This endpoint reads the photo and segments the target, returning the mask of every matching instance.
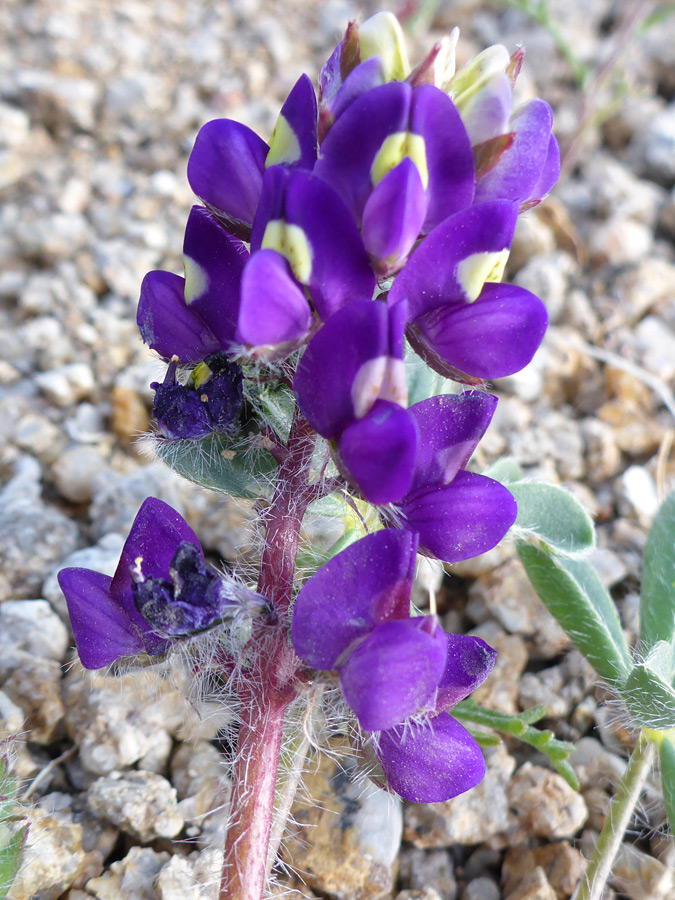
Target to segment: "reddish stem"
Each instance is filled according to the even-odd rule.
[[[299,529],[308,504],[315,496],[315,488],[306,483],[315,439],[314,434],[300,413],[296,412],[287,444],[287,453],[280,463],[275,491],[268,517],[257,590],[271,601],[279,622],[272,632],[268,624],[256,623],[250,645],[254,654],[239,692],[242,718],[239,730],[230,807],[230,819],[226,837],[219,900],[261,900],[265,884],[267,855],[271,829],[275,789],[285,711],[296,695],[297,676],[300,663],[287,638],[288,614],[292,598]]]

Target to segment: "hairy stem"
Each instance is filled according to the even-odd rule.
[[[299,531],[303,516],[314,492],[307,481],[315,436],[300,413],[296,412],[286,447],[287,453],[280,461],[275,492],[269,512],[257,590],[271,602],[278,623],[273,628],[263,623],[255,623],[249,647],[251,660],[240,688],[241,716],[234,769],[229,822],[225,843],[219,900],[261,900],[266,882],[268,852],[274,814],[275,791],[286,710],[295,697],[300,663],[287,638],[288,617],[292,596]]]
[[[641,732],[618,788],[613,798],[603,827],[588,864],[585,875],[573,900],[599,900],[606,884],[625,832],[639,798],[642,787],[651,768],[653,749],[651,742]]]

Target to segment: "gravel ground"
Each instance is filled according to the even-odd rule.
[[[199,126],[213,117],[234,117],[268,136],[282,99],[303,70],[313,77],[350,17],[366,18],[380,7],[348,0],[227,0],[216,5],[204,0],[4,0],[0,10],[0,478],[0,734],[21,733],[15,763],[32,827],[23,864],[11,900],[207,900],[214,897],[228,790],[216,737],[226,723],[215,708],[195,712],[180,681],[149,670],[114,677],[81,672],[54,573],[66,563],[112,572],[131,519],[146,495],[160,496],[184,514],[211,555],[250,560],[250,509],[201,493],[143,456],[136,437],[149,428],[149,388],[159,366],[137,337],[134,318],[140,280],[149,268],[178,269],[184,223],[192,201],[185,177],[187,155]],[[630,41],[611,68],[638,2],[551,0],[549,12],[581,61],[602,74],[581,97],[548,32],[503,5],[448,1],[412,41],[419,52],[459,23],[463,58],[494,42],[527,47],[521,96],[541,95],[556,108],[556,130],[571,166],[548,202],[520,220],[508,276],[546,301],[552,325],[537,358],[525,371],[495,386],[503,401],[480,451],[484,464],[508,453],[532,476],[567,485],[595,516],[599,532],[598,571],[615,596],[629,638],[635,642],[641,548],[661,496],[674,486],[675,464],[669,461],[673,422],[664,404],[675,379],[675,21],[672,17]],[[545,703],[548,728],[579,744],[573,759],[582,787],[576,794],[532,751],[510,741],[488,752],[488,776],[477,790],[444,804],[414,807],[355,783],[328,756],[311,768],[287,843],[278,892],[337,900],[566,900],[572,893],[633,739],[621,714],[533,595],[508,543],[456,568],[440,596],[449,630],[473,629],[500,651],[496,671],[479,693],[479,701],[509,713]],[[675,854],[656,789],[648,782],[641,811],[616,865],[613,890],[629,900],[673,900]]]

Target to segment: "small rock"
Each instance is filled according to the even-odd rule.
[[[580,852],[565,841],[545,845],[534,850],[534,858],[537,865],[543,869],[549,882],[555,891],[558,900],[568,900],[575,890],[586,868],[586,863]]]
[[[13,435],[13,441],[21,449],[33,455],[43,462],[49,464],[57,460],[62,450],[64,442],[64,437],[60,429],[49,421],[44,415],[28,415],[21,419],[17,428]]]
[[[445,900],[435,889],[429,887],[418,890],[404,890],[397,894],[395,900]]]
[[[93,535],[98,538],[112,532],[126,535],[143,501],[150,496],[160,497],[182,514],[185,510],[181,497],[182,479],[168,468],[158,464],[140,467],[127,474],[102,473],[93,481],[93,497],[90,508]]]
[[[82,848],[82,830],[80,826],[68,821],[62,817],[56,818],[38,809],[31,809],[23,813],[29,824],[28,834],[19,870],[11,888],[11,900],[56,900],[75,882],[85,858],[85,854]]]
[[[567,253],[558,252],[545,255],[537,255],[526,264],[518,273],[514,280],[515,284],[530,291],[540,298],[546,307],[551,325],[559,320],[563,311],[569,287],[569,279],[575,268],[574,261]]]
[[[475,844],[487,841],[499,843],[501,835],[510,825],[509,806],[506,789],[509,778],[515,767],[515,760],[508,753],[504,745],[484,750],[486,761],[486,775],[476,788],[445,802],[427,805],[411,804],[406,807],[404,818],[404,840],[409,841],[419,848],[448,847],[455,843],[466,844]]]
[[[556,894],[552,887],[549,883],[543,870],[541,867],[536,867],[533,871],[528,874],[510,894],[504,900],[556,900]]]
[[[555,239],[552,231],[540,218],[536,213],[529,213],[518,217],[508,260],[508,269],[511,274],[519,272],[533,257],[538,258],[553,251],[555,247]]]
[[[664,381],[669,382],[675,374],[675,333],[658,317],[654,315],[648,315],[639,322],[635,330],[642,356],[642,362],[645,368],[652,372]]]
[[[113,388],[111,400],[111,428],[113,432],[123,443],[128,444],[148,432],[150,425],[150,420],[146,404],[136,391],[121,385],[117,385]]]
[[[0,667],[7,667],[12,671],[2,684],[3,690],[17,706],[21,708],[25,717],[25,729],[31,732],[30,739],[36,743],[48,745],[61,736],[63,730],[64,710],[60,692],[61,670],[59,664],[54,660],[37,658],[20,650],[14,650],[10,656],[4,655],[0,662]]]
[[[301,870],[308,886],[323,894],[329,894],[337,900],[374,900],[393,890],[402,827],[401,800],[377,788],[369,782],[351,780],[357,771],[354,760],[346,761],[347,769],[324,755],[317,770],[306,775],[304,780],[306,794],[312,798],[312,806],[297,800],[292,810],[295,823],[287,834],[284,851],[293,866]]]
[[[655,484],[647,469],[641,466],[634,465],[628,468],[623,474],[620,481],[620,491],[619,495],[623,515],[635,517],[644,527],[649,527],[660,505],[659,499]]]
[[[38,658],[46,658],[60,662],[64,659],[69,643],[68,632],[60,619],[45,600],[7,601],[0,605],[0,656],[6,656],[13,650],[22,650]]]
[[[618,891],[633,900],[671,900],[675,894],[675,872],[668,866],[649,855],[627,844],[622,845],[613,867],[610,882]]]
[[[60,406],[68,406],[88,397],[94,389],[95,381],[92,369],[86,363],[70,363],[43,373],[35,374],[35,382],[49,400]]]
[[[668,186],[672,186],[675,181],[675,104],[671,104],[655,115],[647,125],[646,131],[642,144],[644,148],[644,162],[646,174],[655,180]]]
[[[594,484],[610,480],[616,476],[620,470],[622,465],[621,452],[617,443],[614,431],[608,424],[596,418],[587,417],[581,421],[580,427],[585,446],[585,458],[587,477],[590,482]]]
[[[23,711],[4,691],[0,691],[0,743],[9,736],[18,734],[22,730],[25,719]]]
[[[428,887],[434,889],[446,900],[454,900],[457,892],[457,888],[452,861],[449,854],[444,850],[432,850],[426,851],[416,847],[406,847],[401,850],[399,865],[399,880],[408,887],[415,890],[422,890]]]
[[[105,467],[105,462],[98,451],[88,446],[74,446],[64,451],[53,466],[53,474],[56,487],[62,497],[75,503],[82,503],[87,501],[91,498],[94,479]]]
[[[206,854],[192,854],[187,858],[174,855],[159,873],[155,885],[155,894],[156,900],[216,900],[218,889],[218,883],[220,872],[220,854],[216,855],[212,852],[207,851],[209,864],[206,870],[201,872],[202,878],[199,877],[200,857]],[[201,868],[205,869],[202,861]]]
[[[87,800],[90,810],[96,815],[144,842],[149,842],[160,837],[174,837],[182,830],[184,822],[177,810],[175,790],[166,779],[152,772],[138,771],[116,772],[98,779],[89,789]]]
[[[176,789],[179,800],[179,809],[186,821],[193,821],[202,826],[207,815],[211,810],[220,812],[229,799],[229,788],[222,754],[209,741],[198,741],[193,743],[183,743],[177,749],[171,761],[171,781]]]
[[[99,900],[156,900],[154,889],[154,882],[161,869],[171,857],[168,852],[157,852],[149,848],[132,847],[124,859],[112,863],[110,867],[102,876],[92,879],[86,883],[86,889]]]
[[[485,876],[481,876],[468,883],[462,894],[462,900],[500,900],[500,891],[496,882],[492,879]]]
[[[616,266],[637,263],[651,252],[653,241],[653,236],[651,228],[643,224],[617,215],[615,215],[593,230],[589,247],[592,261],[597,265],[611,264]]]
[[[588,817],[588,810],[582,796],[571,788],[559,774],[526,762],[514,775],[508,787],[509,807],[525,839],[529,834],[552,839],[570,837],[580,829]]]

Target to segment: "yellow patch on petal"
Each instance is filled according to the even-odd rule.
[[[208,289],[208,276],[204,269],[192,258],[184,254],[183,261],[185,279],[184,296],[185,301],[188,305],[203,294]]]
[[[409,132],[395,132],[386,138],[376,155],[371,166],[370,175],[373,186],[377,185],[386,175],[406,157],[410,159],[417,168],[424,190],[428,187],[429,178],[424,138],[420,135]]]
[[[493,45],[475,56],[454,76],[450,83],[448,92],[459,111],[474,94],[496,74],[505,72],[510,63],[510,56],[508,50],[502,45]]]
[[[362,61],[375,56],[380,57],[382,63],[385,81],[404,81],[410,70],[405,41],[405,37],[400,24],[397,19],[391,12],[383,11],[366,20],[358,29],[358,34],[360,57]]]
[[[405,378],[405,370],[403,361],[389,356],[381,356],[369,360],[360,367],[354,380],[351,391],[351,396],[356,418],[363,418],[371,409],[377,400],[385,400],[393,402],[405,407],[407,403],[407,386]]]
[[[493,252],[480,252],[472,254],[461,261],[457,267],[457,278],[469,302],[475,301],[480,294],[486,282],[501,282],[510,251],[506,248],[501,251]]]
[[[286,223],[282,220],[272,220],[267,224],[261,244],[261,249],[272,249],[279,253],[287,259],[294,277],[302,284],[308,284],[312,273],[312,256],[310,244],[303,229],[296,225]]]
[[[266,158],[265,167],[280,164],[293,164],[301,159],[301,148],[297,137],[285,117],[280,114],[277,119],[269,143],[269,151]]]

